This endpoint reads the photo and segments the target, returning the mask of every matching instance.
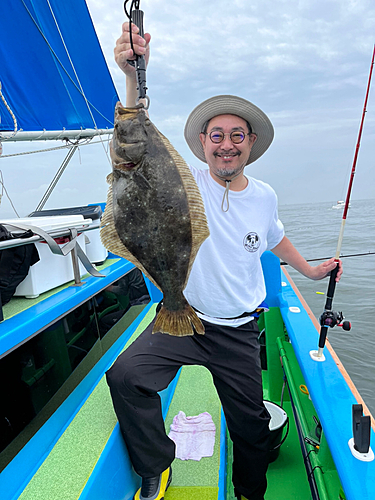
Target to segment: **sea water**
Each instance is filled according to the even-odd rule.
[[[375,254],[358,257],[342,258],[344,272],[341,281],[337,284],[333,304],[333,311],[343,311],[345,319],[351,322],[353,328],[348,332],[339,327],[328,330],[329,340],[351,378],[371,412],[375,417],[375,263]],[[335,256],[338,238],[344,210],[331,208],[336,202],[298,205],[285,205],[279,207],[279,216],[285,227],[286,234],[302,255],[307,259]],[[346,255],[358,253],[375,252],[375,200],[353,200],[348,213],[345,228],[341,254]],[[285,266],[317,319],[324,310],[328,280],[314,281],[305,278],[289,266]],[[316,265],[320,262],[312,262],[311,265]]]

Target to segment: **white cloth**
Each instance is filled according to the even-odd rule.
[[[176,446],[176,458],[183,460],[194,460],[198,461],[203,457],[209,457],[213,455],[216,428],[211,416],[207,411],[196,416],[186,416],[184,412],[180,411],[174,418],[170,428],[169,438],[175,442]]]
[[[278,217],[276,193],[269,185],[261,181],[248,177],[248,185],[243,191],[229,191],[229,210],[223,213],[221,206],[225,189],[212,178],[208,170],[201,170],[190,167],[203,198],[210,234],[201,246],[194,263],[184,292],[187,302],[204,315],[198,315],[211,323],[233,326],[238,326],[247,322],[250,318],[230,319],[236,318],[245,312],[252,312],[264,301],[266,294],[264,279],[260,258],[263,252],[271,249],[278,245],[284,236],[284,228]]]

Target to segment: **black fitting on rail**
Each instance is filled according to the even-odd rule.
[[[355,450],[361,453],[368,453],[370,446],[370,437],[371,421],[370,416],[364,416],[362,404],[353,404],[352,407],[353,431],[354,446]]]

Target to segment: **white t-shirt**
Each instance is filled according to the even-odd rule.
[[[280,243],[284,235],[284,227],[278,218],[277,197],[273,189],[264,182],[248,177],[248,185],[243,191],[229,191],[229,210],[225,213],[221,208],[225,189],[212,178],[208,170],[200,170],[190,166],[202,196],[209,227],[210,235],[202,244],[195,259],[184,294],[190,305],[200,312],[198,316],[212,323],[231,326],[238,326],[249,321],[250,317],[238,318],[241,314],[255,310],[264,300],[266,296],[265,284],[260,259],[262,253],[273,248]]]

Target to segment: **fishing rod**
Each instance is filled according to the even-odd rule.
[[[135,54],[132,37],[132,23],[136,25],[139,29],[139,35],[144,38],[144,31],[143,24],[144,12],[139,9],[140,0],[132,0],[129,13],[127,10],[126,4],[131,0],[125,0],[124,5],[124,11],[129,20],[129,30],[131,47],[135,56],[135,60],[128,60],[128,63],[135,67],[136,71],[137,85],[138,96],[136,102],[137,105],[141,99],[146,99],[146,103],[143,108],[148,109],[150,104],[150,100],[148,95],[146,95],[147,88],[146,83],[146,61],[144,55]]]
[[[371,81],[375,55],[375,44],[374,46],[364,105],[362,115],[356,148],[349,183],[342,220],[335,257],[336,267],[331,272],[326,298],[325,309],[319,319],[321,327],[318,346],[318,350],[309,351],[311,358],[316,361],[324,361],[325,359],[323,352],[326,340],[328,329],[336,326],[341,326],[346,330],[350,330],[350,323],[347,321],[341,323],[344,318],[342,312],[336,312],[332,311],[332,305],[336,284],[336,278],[339,267],[339,261],[345,225],[348,211],[355,172],[365,116],[367,109],[367,104]]]
[[[353,257],[363,256],[370,255],[375,255],[375,252],[373,252],[369,251],[369,252],[360,253],[345,255],[340,255],[339,257],[340,259],[344,258]],[[306,259],[306,262],[312,262],[326,260],[330,259],[332,257],[324,257],[322,258]],[[288,265],[290,264],[284,261],[283,261],[279,263],[281,264],[279,265]]]

